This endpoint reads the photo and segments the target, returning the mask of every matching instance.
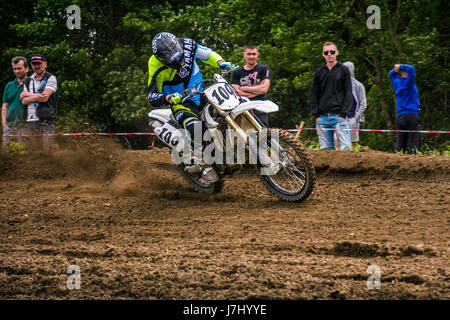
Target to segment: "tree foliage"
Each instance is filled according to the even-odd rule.
[[[0,41],[2,49],[0,60],[3,67],[0,72],[1,90],[13,78],[10,61],[14,55],[30,56],[37,51],[49,58],[48,70],[57,75],[60,87],[60,121],[64,122],[68,118],[88,118],[103,130],[148,130],[146,115],[152,109],[147,101],[147,62],[152,53],[151,40],[156,33],[164,31],[191,38],[217,51],[227,60],[243,66],[242,47],[250,42],[259,46],[261,63],[269,65],[272,72],[272,84],[267,97],[280,105],[280,112],[271,116],[271,124],[284,128],[294,128],[302,120],[306,126],[314,126],[310,105],[312,81],[315,70],[323,63],[321,52],[324,41],[334,41],[340,50],[339,61],[354,61],[356,77],[365,85],[368,99],[365,127],[395,129],[395,100],[388,74],[395,63],[413,64],[417,70],[417,84],[422,105],[421,118],[422,128],[432,130],[448,130],[449,117],[448,96],[449,76],[447,52],[450,46],[449,35],[448,1],[442,0],[376,0],[298,1],[284,0],[248,1],[244,0],[176,1],[152,1],[46,0],[11,2],[1,1],[0,26],[3,36]],[[380,150],[392,150],[395,134],[360,133],[361,143]],[[81,8],[81,29],[68,30],[66,23],[68,16],[67,7],[74,4]],[[378,5],[381,13],[381,29],[369,29],[366,24],[370,14],[366,12],[369,5]],[[444,135],[424,135],[423,142],[435,148],[445,148],[450,140]],[[215,70],[210,66],[201,66],[209,78]],[[305,138],[316,139],[315,132],[307,132]]]

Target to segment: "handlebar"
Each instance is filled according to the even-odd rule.
[[[188,99],[192,97],[196,94],[200,94],[204,92],[202,91],[200,91],[195,88],[190,88],[192,89],[187,89],[183,90],[181,94],[183,98],[182,97],[181,103],[183,103]]]
[[[221,75],[224,77],[233,72],[235,71],[238,66],[233,66],[233,68],[229,68],[225,67],[226,68],[221,69]]]
[[[214,81],[214,79],[203,79],[202,81],[198,82],[193,85],[193,88],[183,90],[180,94],[181,94],[182,98],[181,103],[182,103],[196,94],[202,94],[203,92],[202,90],[198,90],[196,87],[203,82]],[[224,77],[228,75],[238,68],[240,66],[236,66],[232,65],[231,67],[226,66],[228,67],[221,68],[221,73],[222,77]]]

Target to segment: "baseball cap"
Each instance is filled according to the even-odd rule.
[[[31,61],[31,63],[36,62],[45,62],[47,61],[46,57],[41,54],[35,54],[33,55],[32,55],[30,63]]]

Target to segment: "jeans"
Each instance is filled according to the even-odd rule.
[[[340,150],[352,150],[352,145],[350,139],[350,135],[349,130],[317,130],[318,137],[319,139],[320,149],[335,149],[333,136],[336,134]],[[320,120],[316,122],[316,129],[349,129],[349,124],[347,119],[339,119],[339,115],[320,115]]]
[[[10,135],[26,135],[27,133],[25,128],[11,128],[7,126],[5,127],[3,127],[3,146],[4,148],[8,141],[15,141],[19,142],[23,144],[25,143],[24,137],[19,137],[7,136]]]
[[[356,117],[354,117],[348,119],[350,129],[359,129],[360,125],[359,119],[358,118],[358,122]],[[359,131],[349,131],[350,133],[351,142],[358,142],[359,140]]]
[[[55,134],[55,125],[54,121],[34,121],[30,122],[27,122],[29,134],[41,134],[45,136],[30,137],[31,142],[31,146],[33,150],[40,150],[42,149],[46,151],[53,149],[54,145],[54,136],[47,136],[50,134]]]
[[[397,139],[395,149],[395,151],[401,151],[406,152],[407,150],[410,154],[414,154],[420,150],[420,133],[399,132],[397,135]],[[419,115],[415,114],[401,114],[396,116],[396,124],[397,130],[405,130],[420,131]],[[409,150],[408,147],[408,140],[409,142]]]

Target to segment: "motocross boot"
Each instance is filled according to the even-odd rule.
[[[205,183],[213,183],[218,181],[219,177],[215,169],[210,165],[195,163],[190,165],[189,165],[184,168],[185,172],[192,174],[199,173],[201,173],[202,179]]]
[[[198,157],[194,155],[193,157],[192,155],[192,164],[186,165],[184,169],[185,171],[186,172],[191,174],[198,173],[202,172],[203,168],[204,165],[202,160]]]
[[[208,184],[217,182],[219,179],[219,177],[216,171],[213,167],[209,165],[210,166],[205,166],[203,170],[202,171],[202,180],[206,183]]]

